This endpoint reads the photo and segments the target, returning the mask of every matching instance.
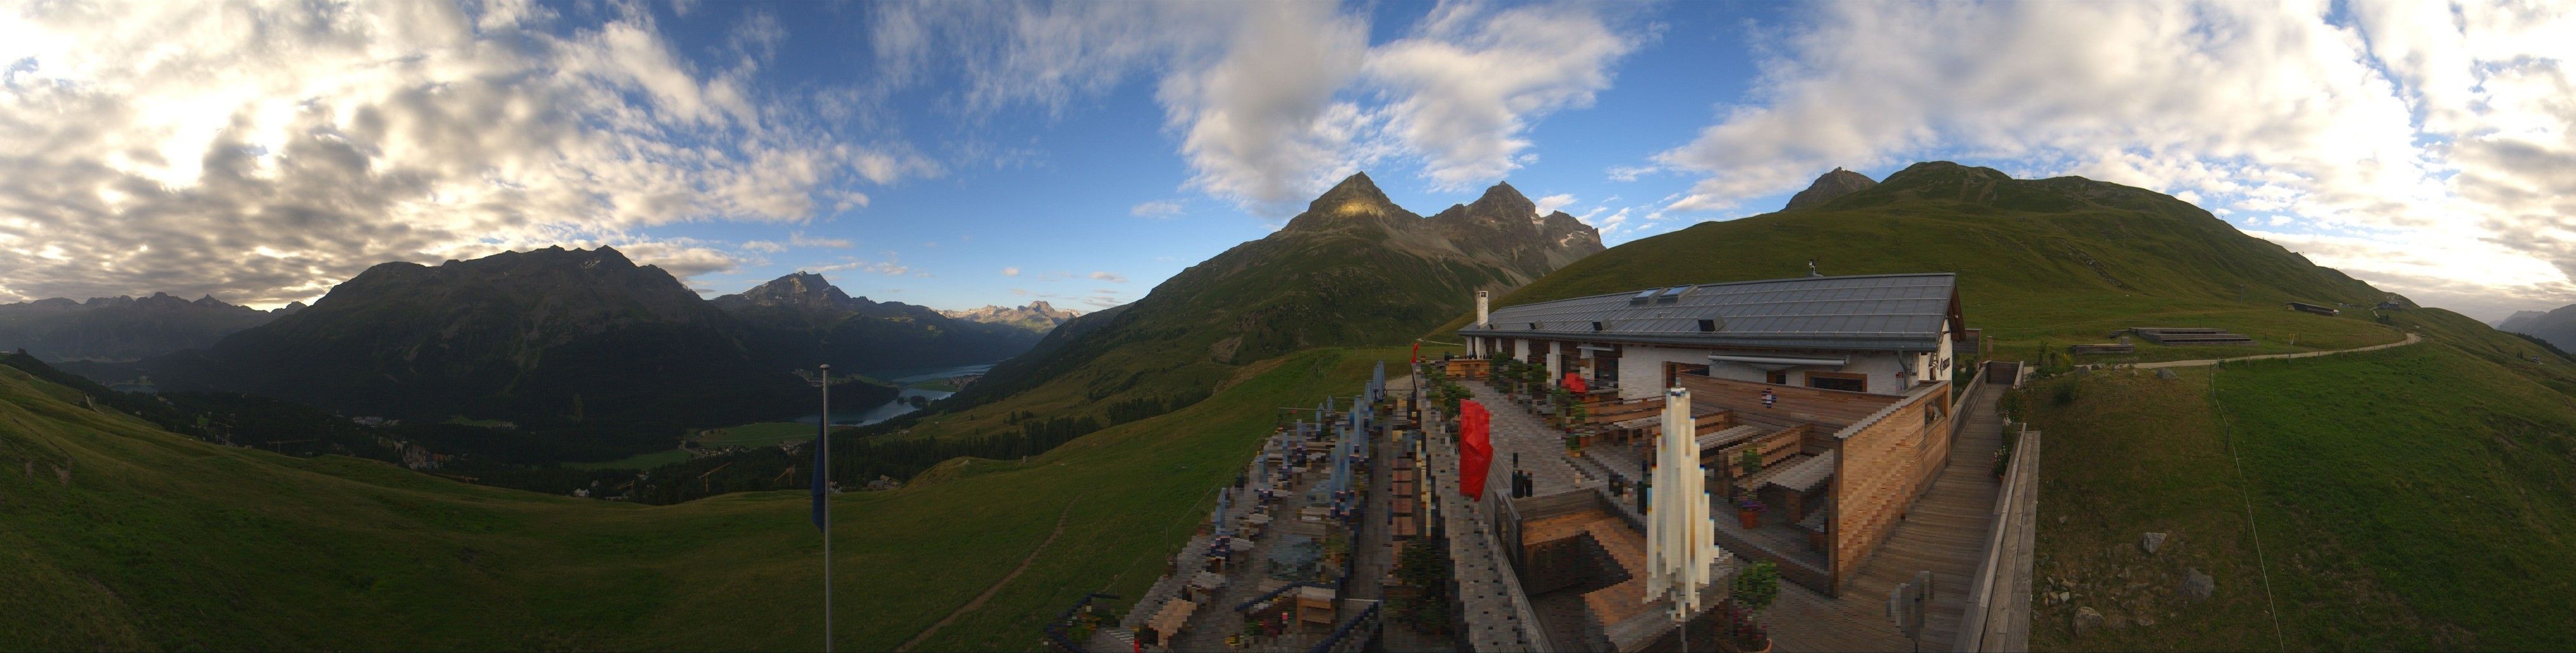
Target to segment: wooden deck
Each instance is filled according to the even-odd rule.
[[[1524,526],[1524,541],[1533,543],[1550,541],[1588,533],[1630,575],[1629,580],[1583,594],[1584,601],[1592,616],[1604,624],[1620,623],[1646,609],[1644,590],[1646,579],[1644,537],[1615,515],[1596,509],[1532,520]]]
[[[1922,651],[1950,650],[1958,633],[1974,577],[1988,542],[1999,484],[1991,473],[1991,457],[2000,444],[2001,421],[1993,409],[2000,388],[1987,387],[1971,401],[1975,411],[1961,429],[1945,463],[1946,469],[1927,494],[1913,504],[1882,546],[1844,584],[1840,598],[1827,597],[1803,587],[1783,583],[1780,597],[1765,617],[1779,651],[1911,651],[1916,643],[1900,636],[1884,615],[1888,594],[1898,584],[1910,581],[1917,570],[1934,572],[1934,603],[1920,642]]]

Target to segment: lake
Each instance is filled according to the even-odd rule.
[[[897,385],[902,385],[922,381],[947,378],[964,375],[980,375],[989,371],[996,363],[942,367],[922,368],[901,368],[869,372],[868,376],[884,380]]]
[[[918,396],[934,401],[954,394],[949,392],[906,388],[900,391],[896,399],[861,411],[853,412],[835,412],[832,422],[836,425],[863,426],[880,422],[918,410],[906,401],[910,398]],[[819,414],[810,414],[798,418],[795,422],[803,424],[817,424],[820,418]]]

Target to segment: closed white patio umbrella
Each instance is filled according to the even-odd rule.
[[[1687,651],[1686,620],[1700,610],[1700,589],[1714,581],[1715,566],[1726,554],[1714,544],[1715,528],[1696,443],[1689,392],[1679,387],[1669,389],[1651,472],[1647,521],[1647,565],[1649,569],[1645,601],[1670,600],[1673,618],[1684,626],[1682,644]]]

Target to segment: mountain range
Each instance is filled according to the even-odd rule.
[[[1039,340],[1041,333],[1010,324],[993,324],[953,318],[928,307],[849,296],[819,275],[799,271],[739,293],[718,297],[707,302],[739,319],[753,330],[757,348],[774,366],[793,367],[826,361],[839,370],[860,371],[991,363],[1027,350]]]
[[[941,310],[941,314],[951,318],[983,323],[1011,325],[1039,333],[1047,332],[1082,314],[1075,310],[1054,308],[1047,302],[1040,300],[1020,307],[989,306],[963,310]]]
[[[126,296],[95,298],[82,302],[59,298],[0,305],[0,351],[20,349],[45,360],[131,361],[187,349],[209,346],[222,337],[304,309],[302,302],[266,311],[228,304],[208,295],[192,302],[160,292],[144,298]]]
[[[1323,193],[1272,235],[1234,247],[1175,275],[1134,303],[1070,319],[1027,353],[996,366],[987,376],[939,408],[948,412],[972,411],[959,418],[941,417],[937,434],[1001,427],[1006,414],[1022,411],[1068,415],[1101,414],[1111,423],[1186,405],[1229,383],[1249,365],[1317,345],[1404,345],[1427,328],[1472,307],[1475,290],[1500,292],[1519,286],[1604,249],[1596,230],[1563,212],[1540,214],[1534,203],[1508,184],[1496,184],[1471,203],[1454,205],[1427,218],[1396,205],[1364,174],[1355,174]]]

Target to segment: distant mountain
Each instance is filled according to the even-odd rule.
[[[2576,304],[2545,312],[2531,311],[2520,311],[2497,325],[2497,330],[2523,334],[2546,342],[2562,350],[2576,350]]]
[[[2541,311],[2524,310],[2518,311],[2501,321],[2493,325],[2497,330],[2511,332],[2525,332],[2532,324],[2536,320],[2547,314],[2547,312]]]
[[[709,302],[751,327],[763,355],[776,364],[790,367],[811,366],[815,361],[830,362],[837,369],[858,372],[996,362],[1025,351],[1040,340],[1040,333],[1009,324],[991,324],[950,317],[930,308],[897,302],[876,302],[864,297],[851,297],[819,275],[799,271],[738,294],[721,296]]]
[[[1794,195],[1781,210],[1792,210],[1821,205],[1840,197],[1876,186],[1878,182],[1858,173],[1838,167],[1821,176],[1806,189]]]
[[[1005,324],[1041,333],[1049,331],[1082,313],[1068,309],[1057,309],[1044,301],[1035,301],[1027,305],[1018,307],[988,306],[964,310],[941,310],[942,314],[952,318],[992,324]]]
[[[212,389],[238,391],[306,402],[351,414],[439,420],[455,415],[515,421],[523,425],[630,424],[719,426],[795,416],[808,410],[815,390],[759,348],[756,330],[704,300],[660,268],[636,265],[614,249],[566,250],[558,247],[427,266],[398,262],[378,265],[337,286],[312,306],[224,338],[203,352],[184,352],[145,363],[164,390]],[[855,385],[833,395],[855,408],[882,402],[893,389]]]
[[[132,361],[186,349],[206,347],[229,334],[264,323],[303,308],[301,302],[268,312],[232,305],[208,296],[190,302],[161,292],[139,299],[127,296],[93,298],[81,303],[62,298],[0,305],[0,351],[23,349],[43,360]]]
[[[1104,410],[1114,422],[1196,401],[1233,377],[1241,366],[1317,345],[1403,344],[1438,322],[1471,309],[1475,290],[1507,291],[1603,248],[1596,230],[1560,211],[1541,216],[1532,202],[1508,184],[1495,185],[1473,203],[1455,205],[1427,219],[1398,207],[1363,174],[1352,176],[1311,202],[1308,209],[1265,238],[1241,244],[1171,277],[1135,303],[1070,320],[1029,353],[1002,363],[945,409],[959,410],[1027,393],[1008,408],[1028,407],[1065,416]]]

